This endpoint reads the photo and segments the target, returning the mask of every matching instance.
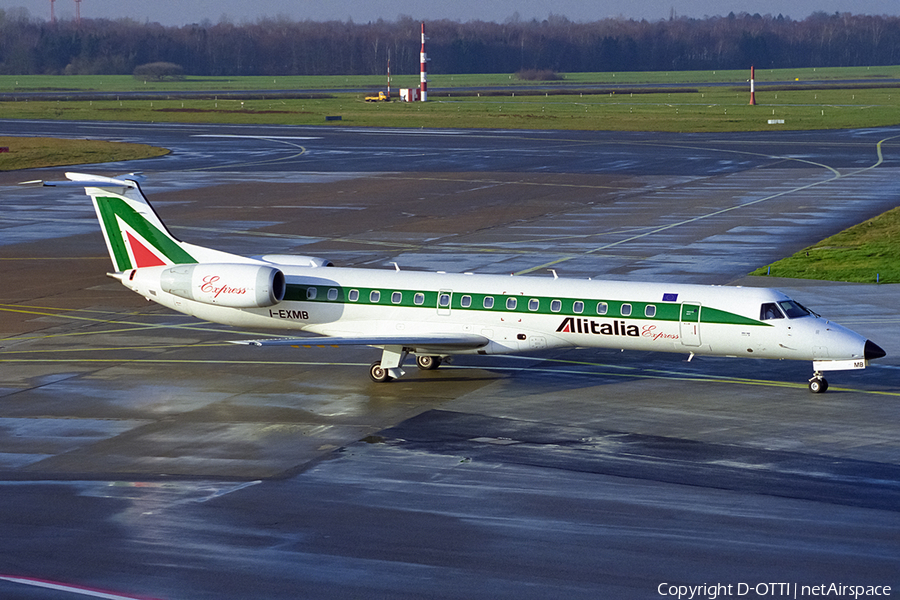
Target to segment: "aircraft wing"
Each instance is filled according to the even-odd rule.
[[[423,351],[439,352],[444,351],[455,351],[480,348],[488,344],[490,339],[480,335],[470,334],[432,334],[428,335],[385,335],[350,337],[293,337],[233,341],[230,343],[258,346],[324,347],[329,346],[358,345],[379,347],[396,346]]]

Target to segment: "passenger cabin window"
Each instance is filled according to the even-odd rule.
[[[327,299],[330,301],[334,301],[338,299],[339,291],[335,288],[330,288],[327,293]]]
[[[444,293],[439,294],[439,307],[446,308],[450,307],[450,301],[451,297],[450,294]]]
[[[555,312],[560,312],[562,307],[562,304],[560,300],[552,300],[550,305],[551,309],[552,312],[557,313]]]
[[[529,300],[528,305],[528,309],[531,311],[536,311],[539,309],[540,303],[538,299],[533,298]]]
[[[622,304],[621,309],[621,315],[624,316],[630,316],[632,313],[632,305],[630,304]]]
[[[371,290],[369,299],[371,303],[378,303],[380,299],[380,291],[376,290]]]
[[[393,304],[400,304],[402,301],[402,293],[398,291],[394,291],[392,294],[391,300]]]
[[[517,299],[513,297],[509,297],[511,298],[507,298],[506,305],[507,309],[510,310],[515,310],[517,305]]]
[[[489,309],[493,308],[494,304],[494,298],[490,296],[486,296],[483,301],[483,306],[485,309]]]
[[[317,288],[313,287],[309,287],[308,289],[307,287],[307,299],[312,300],[316,298],[317,294]]]
[[[351,302],[355,302],[358,301],[360,295],[359,290],[353,289],[349,291],[348,298]]]
[[[580,301],[575,301],[573,305],[573,312],[577,314],[581,314],[583,312],[584,308],[584,302]]]
[[[769,320],[785,318],[779,309],[776,303],[765,303],[761,305],[760,320]]]
[[[654,305],[647,305],[645,308],[645,317],[650,318],[651,318],[655,317],[656,313],[656,306]]]
[[[461,305],[463,308],[467,308],[471,306],[472,302],[472,298],[468,295],[464,295],[461,299]]]
[[[596,309],[596,313],[599,315],[603,315],[607,314],[608,310],[608,304],[605,302],[599,302],[597,305]]]
[[[414,304],[417,305],[423,305],[425,301],[425,297],[424,293],[416,293],[414,296]]]

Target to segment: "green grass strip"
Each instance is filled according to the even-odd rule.
[[[7,150],[0,152],[0,171],[9,171],[25,169],[71,165],[113,162],[154,157],[168,154],[167,149],[138,144],[92,140],[16,137],[0,137],[0,147]]]
[[[776,263],[756,270],[751,275],[768,275],[779,277],[867,283],[900,283],[900,206],[883,214],[843,231]]]

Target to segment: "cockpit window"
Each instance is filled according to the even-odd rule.
[[[768,320],[779,319],[784,318],[776,303],[765,303],[761,305],[760,320]]]
[[[761,305],[760,319],[765,320],[780,319],[785,317],[792,319],[806,316],[812,313],[793,300],[786,300],[775,303],[765,303]]]
[[[780,307],[790,320],[792,319],[809,315],[809,311],[797,303],[791,300],[777,302]]]

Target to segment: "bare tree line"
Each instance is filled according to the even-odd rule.
[[[742,14],[696,19],[682,17],[650,22],[645,20],[605,19],[593,22],[573,22],[563,17],[526,21],[512,19],[504,23],[439,21],[428,22],[429,73],[511,73],[526,69],[545,69],[562,72],[725,69],[744,68],[752,64],[767,68],[888,65],[900,63],[900,17],[815,13],[800,21],[780,16]],[[32,19],[25,13],[0,10],[0,74],[131,74],[137,66],[158,61],[179,64],[188,76],[383,74],[389,57],[395,72],[418,72],[419,22],[409,18],[367,23],[294,21],[281,18],[238,24],[225,21],[170,27],[124,19],[48,22]]]

